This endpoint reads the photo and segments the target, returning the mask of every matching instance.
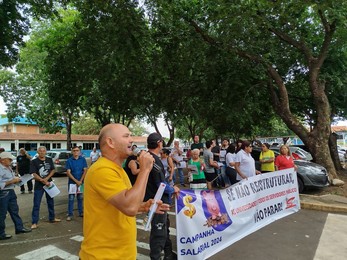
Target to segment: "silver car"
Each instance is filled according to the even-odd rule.
[[[295,146],[289,146],[289,148],[292,155],[293,153],[300,157],[301,160],[311,161],[313,158],[311,154],[303,149],[299,147]],[[280,151],[280,147],[276,147],[278,146],[274,147],[270,147],[270,149],[279,153]],[[295,155],[294,157],[296,157]]]
[[[318,164],[305,160],[294,160],[295,165],[298,167],[297,170],[298,187],[299,193],[302,193],[305,189],[310,188],[321,188],[329,186],[329,179],[327,171],[324,167]],[[252,157],[254,158],[257,170],[260,170],[259,156],[262,149],[258,147],[254,147],[252,151]],[[279,151],[275,149],[269,148],[274,151],[276,157],[279,155]]]
[[[65,173],[66,175],[66,170],[65,166],[67,159],[68,159],[72,156],[71,151],[63,150],[61,151],[47,151],[46,156],[52,158],[54,164],[55,170],[56,173],[60,174]],[[37,158],[38,154],[35,154],[35,156],[33,156],[32,160],[36,158]]]

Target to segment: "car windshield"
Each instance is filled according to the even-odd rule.
[[[53,158],[55,157],[56,153],[51,152],[47,152],[46,156]]]
[[[59,159],[68,159],[70,156],[70,154],[65,152],[62,152],[61,154],[60,152]]]

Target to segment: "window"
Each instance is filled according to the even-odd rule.
[[[50,146],[51,148],[50,143],[40,143],[40,146],[42,146],[46,147],[47,150],[50,150]]]
[[[95,143],[83,143],[83,150],[91,150],[97,145]]]
[[[54,149],[61,149],[61,143],[52,143],[53,150]]]

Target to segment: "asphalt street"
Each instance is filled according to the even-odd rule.
[[[225,259],[253,259],[262,260],[275,259],[284,260],[288,259],[305,260],[317,259],[322,260],[328,259],[341,260],[347,257],[347,214],[334,214],[318,211],[302,209],[298,212],[275,222],[255,232],[213,256],[210,260]],[[13,223],[8,215],[6,219],[6,233],[13,235],[12,239],[0,241],[0,259],[22,259],[49,260],[66,259],[77,260],[80,244],[83,239],[82,226],[82,218],[77,217],[77,211],[75,211],[75,217],[71,222],[66,221],[67,203],[68,199],[67,192],[67,177],[55,177],[54,179],[61,192],[55,199],[56,216],[62,218],[61,223],[49,223],[47,219],[47,207],[44,197],[41,206],[39,228],[27,234],[15,235]],[[142,220],[143,216],[138,215],[138,260],[149,259],[149,232],[144,231]],[[18,187],[17,194],[21,217],[28,228],[31,224],[32,194],[20,194]],[[171,232],[171,238],[176,246],[176,226],[174,213],[170,214],[172,227]]]

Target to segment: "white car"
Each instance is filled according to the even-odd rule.
[[[346,159],[347,153],[346,152],[342,150],[338,150],[338,152],[339,158],[341,163],[345,163],[347,158]]]
[[[17,162],[17,152],[13,151],[11,153],[15,159],[12,160],[11,165],[12,169],[15,171],[16,170]]]

